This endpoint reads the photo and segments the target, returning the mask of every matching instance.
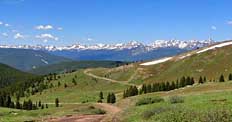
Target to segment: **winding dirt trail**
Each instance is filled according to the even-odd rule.
[[[95,106],[106,111],[107,113],[103,115],[67,115],[62,117],[54,118],[49,118],[46,120],[44,121],[49,122],[113,122],[111,121],[117,122],[116,114],[122,111],[122,109],[114,105],[105,103],[96,103]],[[97,79],[100,79],[115,83],[120,83],[120,84],[132,86],[133,85],[139,87],[137,88],[141,88],[141,85],[138,85],[134,84],[128,82],[133,79],[133,77],[138,73],[136,72],[128,79],[130,80],[124,81],[119,81],[111,79],[105,77],[101,77],[90,73],[91,69],[86,69],[85,71],[84,69],[84,74]],[[80,103],[60,103],[63,104],[82,104]],[[49,104],[55,104],[53,103],[46,103]],[[120,94],[122,93],[117,93]]]
[[[131,75],[131,77],[126,81],[119,81],[112,79],[104,77],[98,76],[94,74],[90,73],[91,69],[86,69],[85,71],[84,69],[84,74],[85,74],[91,77],[104,80],[116,83],[119,83],[125,85],[134,86],[138,86],[136,87],[141,88],[141,85],[133,84],[134,83],[129,83],[129,80],[130,82],[137,73],[137,69],[133,75]]]
[[[49,118],[44,121],[48,122],[104,122],[109,121],[106,119],[111,118],[113,118],[117,113],[121,111],[121,108],[118,107],[111,104],[103,103],[96,103],[95,106],[102,109],[106,111],[106,114],[92,115],[68,115],[61,117],[53,118]]]

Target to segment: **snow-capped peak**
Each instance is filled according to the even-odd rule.
[[[208,40],[200,40],[202,41],[194,40],[183,41],[179,40],[157,40],[155,41],[151,44],[146,45],[137,41],[131,41],[127,43],[109,44],[101,44],[90,45],[74,44],[70,46],[51,46],[53,45],[46,46],[38,45],[34,46],[28,45],[12,45],[14,46],[8,45],[0,45],[0,48],[14,48],[25,49],[44,50],[50,51],[63,50],[103,50],[101,49],[110,50],[114,50],[131,49],[135,48],[142,47],[147,50],[151,50],[159,48],[163,48],[172,47],[184,49],[194,49],[207,46],[213,44],[214,42],[214,41],[210,39]]]

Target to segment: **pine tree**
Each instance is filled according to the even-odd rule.
[[[205,76],[204,75],[203,82],[205,83],[207,81]]]
[[[41,101],[39,101],[38,106],[39,107],[41,107]]]
[[[151,85],[152,84],[148,84],[147,86],[147,90],[146,88],[147,92],[145,93],[151,93],[152,90]]]
[[[61,84],[59,80],[58,85],[59,88]]]
[[[107,103],[111,103],[111,94],[109,93],[107,97]]]
[[[19,100],[17,100],[15,106],[16,109],[21,109],[21,106]]]
[[[65,88],[67,88],[67,84],[65,82],[64,87]]]
[[[176,86],[175,82],[173,80],[170,87],[170,90],[174,90]]]
[[[191,84],[189,85],[193,85],[194,83],[195,82],[193,76],[191,79]]]
[[[232,74],[230,72],[228,79],[230,82],[232,79]]]
[[[222,74],[219,79],[219,82],[225,82],[223,74]]]
[[[73,77],[72,82],[74,85],[77,85],[77,83],[75,79]]]
[[[200,76],[199,81],[200,84],[204,83],[203,80],[202,76]]]
[[[44,109],[44,104],[42,104],[41,107],[41,109]]]
[[[99,94],[99,98],[100,100],[104,99],[102,90]]]
[[[58,107],[59,107],[59,99],[57,97],[55,100],[55,106]]]
[[[180,86],[182,87],[186,86],[186,78],[183,76],[180,80]]]
[[[111,103],[115,103],[116,101],[116,97],[114,93],[112,93],[111,96]]]

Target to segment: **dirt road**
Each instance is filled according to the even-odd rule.
[[[106,111],[107,113],[103,115],[67,115],[62,117],[52,118],[48,118],[45,120],[43,121],[48,122],[104,122],[109,118],[113,118],[117,113],[121,111],[122,110],[118,107],[111,104],[103,103],[96,103],[95,106],[102,109]]]

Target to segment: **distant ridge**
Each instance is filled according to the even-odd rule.
[[[44,66],[61,62],[70,61],[72,60],[62,57],[53,55],[43,51],[33,50],[27,49],[23,49],[5,48],[0,48],[0,63],[6,64],[10,66],[23,71],[27,71],[37,67]]]
[[[208,39],[210,40],[189,40],[185,41],[179,40],[157,40],[150,44],[144,44],[137,41],[131,41],[127,43],[109,44],[103,44],[99,43],[99,44],[90,45],[74,44],[70,46],[57,46],[49,45],[51,46],[34,45],[36,46],[28,45],[13,45],[15,46],[9,45],[0,45],[0,48],[7,48],[26,49],[40,50],[53,51],[72,50],[117,50],[130,49],[140,47],[142,47],[148,51],[160,48],[168,48],[166,47],[185,49],[194,49],[206,46],[215,43],[212,39]]]

